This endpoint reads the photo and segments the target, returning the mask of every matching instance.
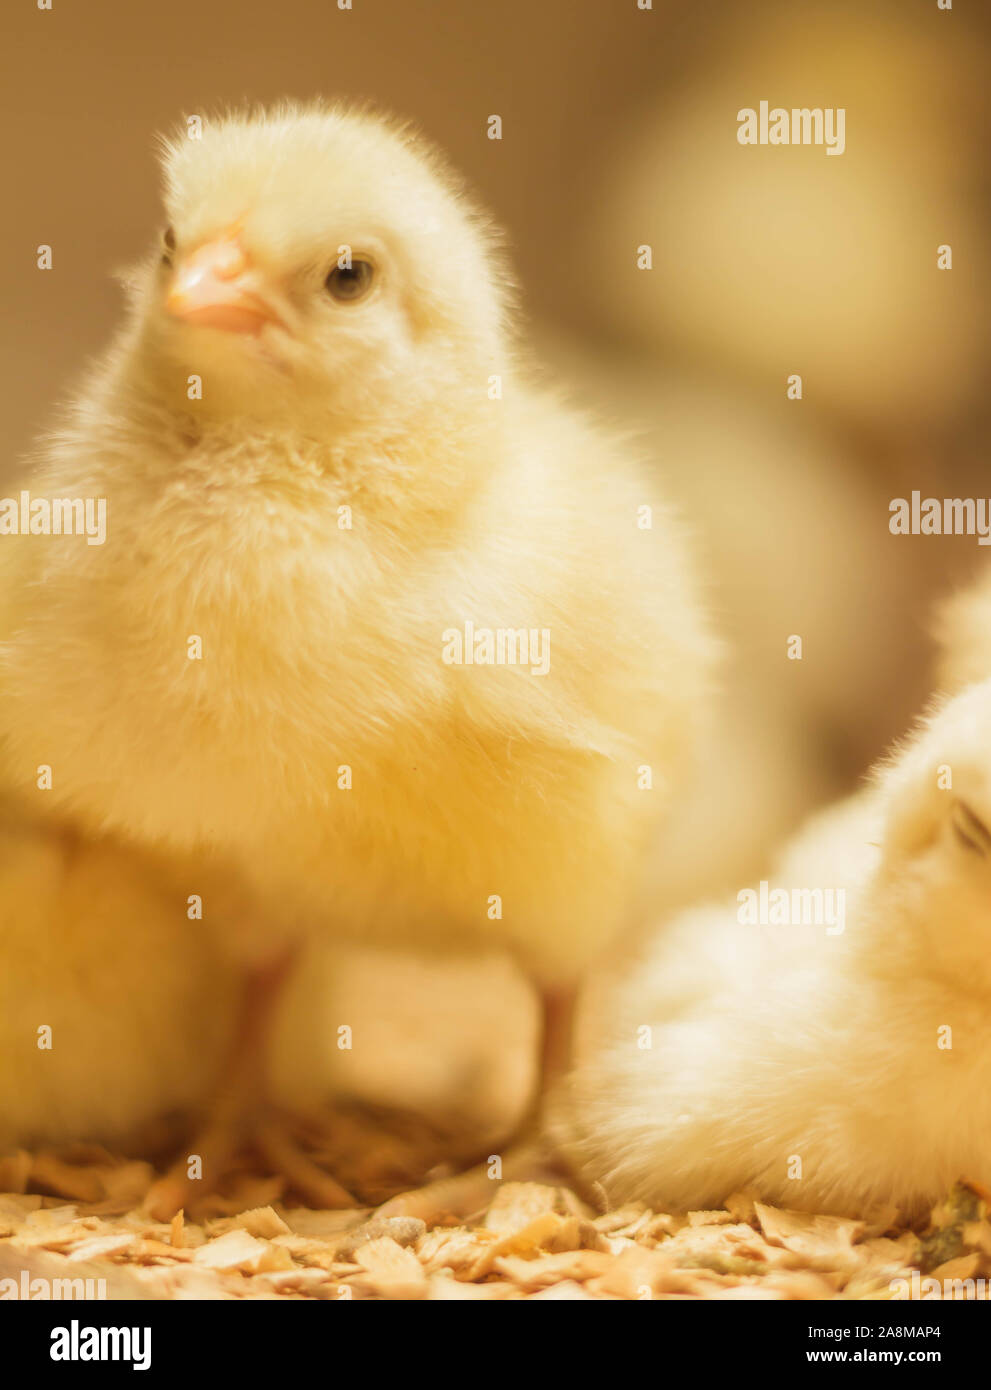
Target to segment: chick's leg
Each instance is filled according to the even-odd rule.
[[[355,1198],[304,1154],[290,1134],[288,1120],[268,1104],[268,1051],[274,1020],[284,987],[295,963],[295,950],[289,949],[275,960],[249,970],[245,976],[231,1045],[212,1104],[209,1119],[194,1137],[188,1157],[178,1160],[170,1171],[149,1189],[144,1206],[156,1219],[165,1220],[210,1189],[229,1171],[242,1146],[249,1144],[272,1170],[282,1174],[302,1197],[320,1207],[356,1206]],[[189,1176],[192,1158],[199,1157],[202,1177]]]
[[[577,989],[545,989],[540,990],[541,1010],[540,1043],[536,1082],[530,1103],[515,1131],[509,1146],[500,1157],[499,1172],[493,1172],[492,1156],[462,1173],[435,1181],[392,1198],[378,1209],[381,1216],[415,1216],[431,1224],[447,1215],[466,1216],[487,1206],[497,1181],[527,1181],[546,1175],[546,1153],[541,1134],[544,1100],[548,1092],[569,1067]]]

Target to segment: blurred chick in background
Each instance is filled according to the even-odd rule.
[[[177,139],[165,153],[167,228],[161,247],[135,275],[131,321],[25,482],[33,496],[107,497],[111,522],[105,547],[21,537],[0,661],[0,717],[7,777],[28,789],[40,763],[53,767],[52,805],[87,831],[199,856],[240,876],[243,887],[206,919],[248,979],[224,1106],[197,1142],[207,1172],[221,1168],[233,1132],[264,1107],[269,1032],[300,941],[314,929],[425,947],[511,950],[546,1000],[542,1051],[547,1074],[560,1067],[567,1047],[567,1000],[580,973],[623,921],[639,851],[655,813],[670,803],[707,687],[713,647],[702,620],[679,527],[624,451],[549,396],[529,389],[517,359],[495,237],[435,157],[403,131],[365,114],[289,109],[207,125],[201,141]],[[548,643],[547,662],[485,664],[476,651],[442,657],[474,632],[526,631]],[[178,1170],[153,1199],[162,1210],[181,1205],[189,1186]],[[348,1195],[313,1175],[311,1198],[328,1205]]]
[[[873,5],[867,35],[863,5],[848,1],[797,8],[787,0],[768,0],[753,11],[731,9],[700,51],[685,56],[680,80],[642,110],[625,139],[606,149],[574,259],[607,258],[617,273],[587,282],[597,317],[613,339],[731,373],[783,403],[785,377],[799,371],[805,380],[805,401],[847,427],[855,444],[872,444],[875,456],[867,465],[900,468],[928,459],[985,397],[987,350],[981,308],[986,299],[984,168],[987,117],[986,54],[949,15],[928,6]],[[762,100],[785,107],[843,107],[848,138],[841,158],[826,158],[822,146],[739,146],[735,113]],[[655,249],[651,272],[637,270],[636,247],[646,241]],[[937,247],[953,244],[953,270],[937,270]]]
[[[966,684],[983,678],[991,669],[991,569],[986,564],[975,583],[963,587],[940,606],[934,627],[940,643],[939,682],[943,690],[956,691]]]
[[[704,768],[655,862],[648,904],[681,904],[756,874],[802,814],[842,793],[907,723],[932,686],[921,640],[933,600],[967,573],[977,558],[973,537],[910,541],[888,535],[889,499],[918,487],[941,496],[985,494],[985,388],[990,362],[981,312],[987,296],[986,219],[987,56],[972,33],[936,7],[872,4],[868,25],[860,4],[804,5],[770,0],[755,8],[721,7],[717,23],[681,25],[673,34],[670,79],[626,109],[620,129],[607,125],[559,219],[577,228],[565,251],[570,279],[584,288],[560,313],[576,331],[548,335],[544,355],[561,375],[578,382],[582,401],[637,430],[662,471],[663,486],[697,531],[715,621],[732,649]],[[740,147],[735,113],[763,99],[786,107],[843,106],[848,137],[843,157],[827,158],[822,147]],[[952,244],[953,270],[937,269],[937,247]],[[803,638],[802,661],[786,659],[789,635]],[[785,395],[790,374],[802,376],[802,400]],[[638,269],[637,248],[652,247],[652,269]]]
[[[657,484],[692,519],[696,553],[706,576],[708,605],[727,652],[697,770],[679,804],[679,815],[653,848],[643,889],[644,910],[652,916],[751,877],[810,807],[830,800],[871,728],[881,723],[890,671],[883,657],[897,667],[903,595],[887,569],[877,564],[881,524],[871,513],[870,492],[864,481],[843,467],[843,448],[797,416],[760,404],[737,388],[632,359],[621,365],[577,353],[558,338],[545,340],[546,355],[606,418],[624,426],[653,461]],[[870,601],[851,611],[850,576],[871,576]],[[788,659],[792,637],[802,638],[801,660]]]
[[[217,968],[217,953],[186,917],[183,878],[152,855],[124,849],[105,839],[86,839],[26,816],[24,805],[0,804],[0,1155],[11,1148],[90,1141],[128,1148],[163,1116],[195,1113],[221,1057],[232,1015],[231,984]]]
[[[767,888],[846,894],[818,924],[756,925],[741,921],[739,900],[693,908],[660,929],[616,985],[597,1025],[602,1030],[553,1106],[552,1130],[578,1171],[611,1203],[639,1199],[661,1210],[718,1208],[732,1192],[754,1187],[764,1201],[822,1212],[857,1213],[876,1203],[895,1204],[904,1215],[919,1216],[962,1177],[987,1183],[991,1167],[987,1139],[991,1116],[991,1057],[986,1026],[991,990],[991,680],[970,687],[934,715],[877,773],[871,788],[812,821],[778,860]]]

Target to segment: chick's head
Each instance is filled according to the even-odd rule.
[[[971,988],[991,990],[991,680],[974,684],[938,709],[909,744],[878,776],[888,807],[882,849],[881,910],[894,929],[915,939],[922,949],[919,966],[929,973],[960,978]]]
[[[438,399],[459,404],[486,389],[488,374],[499,371],[505,344],[506,302],[495,234],[431,151],[406,130],[370,115],[331,108],[284,109],[204,123],[201,139],[189,138],[186,131],[164,145],[165,225],[161,245],[138,279],[137,310],[148,380],[167,393],[190,372],[204,376],[203,412],[285,421],[322,433],[373,419],[380,430]]]

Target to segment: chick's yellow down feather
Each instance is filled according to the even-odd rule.
[[[32,790],[39,764],[53,768],[50,803],[89,829],[159,846],[214,853],[238,865],[265,910],[239,917],[237,950],[259,953],[311,924],[394,940],[511,946],[541,980],[572,978],[618,922],[648,816],[667,801],[704,692],[711,655],[678,526],[622,448],[546,393],[532,388],[514,334],[496,237],[436,158],[405,131],[364,113],[291,108],[207,125],[201,141],[180,137],[165,150],[166,241],[134,274],[130,319],[25,481],[33,497],[108,499],[108,537],[102,546],[74,537],[19,537],[3,635],[0,710],[7,778]],[[475,643],[507,634],[517,659],[489,664]]]
[[[216,956],[183,912],[183,875],[154,857],[104,840],[86,839],[25,818],[24,808],[0,803],[0,1149],[84,1140],[124,1145],[147,1142],[150,1130],[166,1113],[194,1113],[207,1097],[212,1075],[220,1065],[233,1012],[233,981],[216,968]]]
[[[694,908],[660,927],[609,993],[583,1061],[551,1103],[551,1129],[578,1170],[616,1202],[638,1199],[668,1210],[719,1206],[734,1191],[755,1187],[766,1202],[853,1215],[876,1203],[897,1205],[905,1214],[921,1215],[961,1177],[988,1182],[991,1065],[986,1026],[991,990],[991,680],[984,679],[939,709],[877,774],[872,787],[818,817],[787,847],[767,881],[768,905],[762,922],[747,919],[743,898]]]

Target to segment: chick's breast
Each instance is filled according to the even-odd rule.
[[[423,538],[362,519],[349,534],[336,529],[336,499],[323,488],[299,501],[286,493],[221,499],[208,511],[195,490],[150,510],[118,488],[118,525],[104,552],[56,556],[45,568],[46,605],[25,614],[7,653],[3,705],[24,781],[44,762],[56,769],[53,796],[95,826],[184,849],[211,846],[232,857],[293,922],[318,916],[362,934],[514,941],[540,970],[576,968],[614,924],[628,889],[635,852],[652,815],[666,805],[690,740],[712,657],[678,527],[621,455],[587,423],[540,399],[522,408],[489,484],[455,520]],[[65,631],[79,658],[67,663]]]

